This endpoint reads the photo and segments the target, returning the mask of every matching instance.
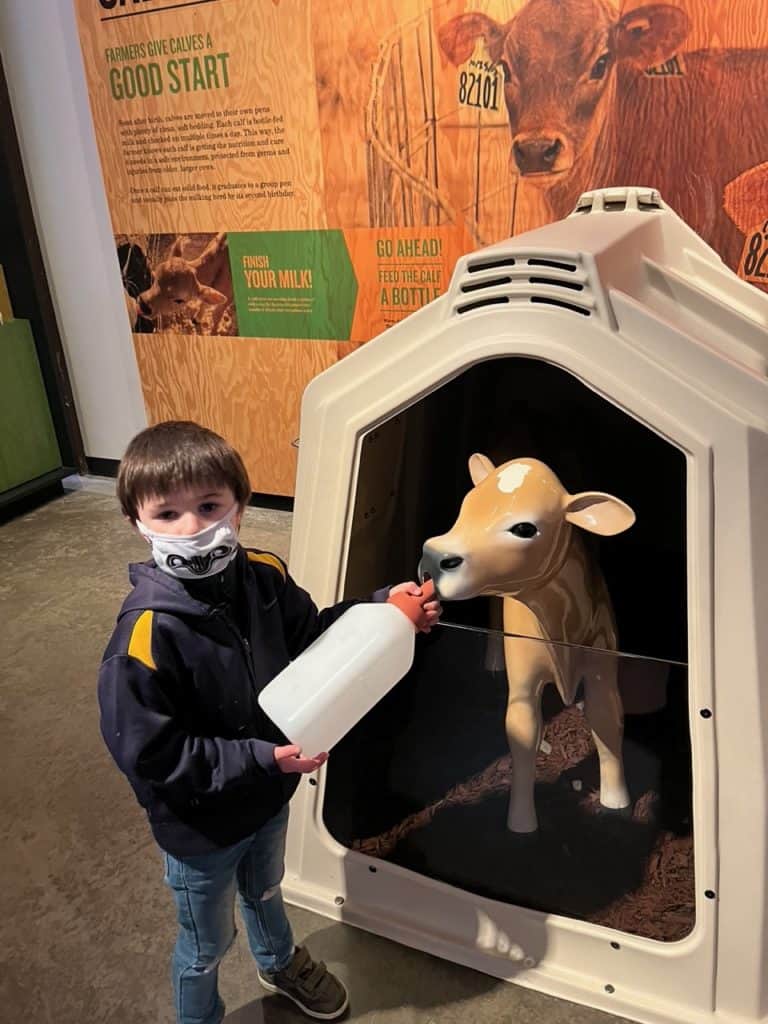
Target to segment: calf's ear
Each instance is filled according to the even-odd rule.
[[[768,210],[768,164],[761,164],[747,170],[726,185],[724,191],[724,210],[744,235],[750,234],[758,223],[765,221]],[[768,228],[768,222],[763,227],[764,233]]]
[[[198,298],[204,302],[211,305],[219,305],[227,301],[227,297],[222,293],[215,289],[207,286],[200,286],[198,293]]]
[[[470,476],[475,487],[484,480],[495,468],[493,462],[485,455],[479,453],[475,453],[470,456],[468,464]]]
[[[636,519],[635,513],[626,503],[611,495],[600,492],[584,492],[566,497],[563,510],[566,521],[587,531],[603,536],[611,536],[624,532],[632,526]]]
[[[467,61],[473,53],[477,38],[484,37],[491,61],[497,62],[501,56],[505,39],[510,23],[503,25],[497,22],[486,14],[475,12],[466,12],[455,17],[438,28],[437,34],[440,47],[450,62],[457,66]]]
[[[680,8],[667,4],[652,4],[631,10],[621,17],[615,27],[615,40],[617,57],[642,69],[655,66],[671,58],[678,50],[687,37],[690,23],[687,13]]]

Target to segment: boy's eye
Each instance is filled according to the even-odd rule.
[[[205,502],[200,507],[200,512],[203,514],[210,514],[220,507],[217,502]]]
[[[176,514],[173,510],[164,510],[157,515],[157,519],[158,518],[165,521],[175,518]]]

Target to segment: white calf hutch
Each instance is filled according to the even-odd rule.
[[[520,458],[543,459],[571,493],[593,490],[617,495],[637,512],[635,526],[595,547],[617,615],[619,652],[587,652],[598,663],[618,662],[625,716],[623,751],[631,808],[607,813],[595,799],[596,760],[577,691],[574,706],[564,707],[551,686],[544,692],[545,729],[536,764],[538,831],[518,835],[505,824],[510,761],[504,731],[506,676],[495,655],[488,598],[445,603],[444,624],[419,641],[415,669],[337,747],[318,780],[303,780],[293,807],[285,886],[290,901],[492,975],[650,1024],[768,1021],[768,822],[765,795],[768,761],[768,297],[736,277],[651,189],[615,189],[586,194],[569,218],[460,259],[447,293],[314,380],[304,396],[290,570],[321,605],[415,575],[424,540],[447,531],[470,484],[466,459],[477,451],[497,463]]]

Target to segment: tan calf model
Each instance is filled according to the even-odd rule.
[[[541,691],[546,684],[555,683],[565,704],[572,703],[580,682],[584,681],[585,713],[597,747],[600,764],[600,803],[607,808],[620,809],[630,804],[622,763],[623,712],[617,685],[618,657],[592,652],[587,648],[617,649],[616,627],[610,598],[600,569],[588,553],[576,527],[605,536],[619,534],[633,525],[636,515],[622,500],[596,491],[569,495],[548,465],[533,459],[517,459],[496,467],[485,455],[473,454],[468,461],[474,488],[465,496],[457,521],[449,532],[425,542],[420,573],[433,578],[440,597],[445,601],[465,599],[479,595],[497,595],[503,597],[504,651],[509,691],[505,726],[513,763],[508,828],[523,834],[538,829],[534,799],[535,761],[541,733]]]

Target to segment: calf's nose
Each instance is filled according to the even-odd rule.
[[[423,546],[422,558],[419,567],[419,575],[422,580],[429,578],[434,580],[439,590],[439,580],[442,575],[458,568],[464,561],[463,557],[450,552],[441,551],[428,543]]]
[[[440,559],[439,566],[442,571],[450,571],[459,567],[464,561],[463,557],[455,555],[449,555]]]
[[[513,155],[518,168],[521,174],[547,173],[552,171],[556,161],[563,148],[562,140],[557,137],[551,138],[539,137],[522,140],[516,140],[513,144]]]

